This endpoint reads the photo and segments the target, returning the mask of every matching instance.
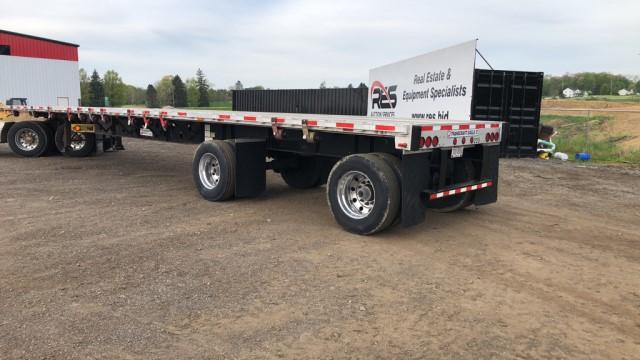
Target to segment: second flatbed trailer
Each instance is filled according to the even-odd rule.
[[[335,220],[347,230],[359,234],[372,234],[383,230],[399,220],[405,227],[423,222],[427,208],[445,212],[455,211],[471,205],[484,205],[497,201],[499,144],[502,136],[501,122],[398,119],[382,119],[360,116],[318,115],[170,109],[13,106],[0,110],[0,122],[4,123],[0,136],[1,142],[8,142],[14,153],[28,157],[39,156],[56,149],[67,156],[87,156],[94,153],[97,139],[116,149],[120,137],[128,137],[173,142],[199,144],[193,159],[192,170],[194,181],[201,196],[210,201],[216,201],[259,196],[266,188],[266,170],[278,171],[289,186],[296,188],[311,188],[326,184],[327,201]]]

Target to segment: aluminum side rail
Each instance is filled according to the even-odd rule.
[[[163,122],[168,120],[207,123],[219,123],[266,127],[277,129],[302,129],[306,131],[319,132],[347,133],[359,135],[394,137],[396,149],[405,151],[427,151],[439,148],[447,148],[471,146],[480,144],[498,145],[502,137],[502,122],[482,121],[448,120],[384,119],[374,117],[312,114],[252,112],[176,109],[168,109],[89,107],[31,106],[14,105],[7,108],[9,111],[47,113],[49,118],[54,114],[70,116],[74,115],[123,117],[143,119],[158,119]]]

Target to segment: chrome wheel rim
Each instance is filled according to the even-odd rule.
[[[84,148],[86,144],[86,137],[84,134],[80,133],[76,133],[72,135],[71,140],[70,146],[71,150],[76,151],[80,150]]]
[[[15,143],[20,150],[25,151],[31,151],[35,150],[38,146],[40,142],[40,138],[38,133],[34,130],[29,128],[24,128],[18,130],[15,135]]]
[[[217,187],[220,182],[221,176],[220,165],[218,160],[216,156],[210,153],[205,153],[201,158],[199,162],[199,174],[200,180],[202,184],[206,189],[211,190]]]
[[[337,187],[337,197],[341,209],[348,217],[355,219],[361,219],[367,217],[373,209],[375,202],[375,191],[372,183],[369,177],[363,173],[358,171],[349,171],[342,176],[339,181]]]

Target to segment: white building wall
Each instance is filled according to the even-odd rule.
[[[80,90],[79,67],[78,62],[61,60],[44,59],[12,56],[0,56],[0,101],[4,104],[8,98],[27,98],[28,104],[38,106],[59,105],[79,106]]]

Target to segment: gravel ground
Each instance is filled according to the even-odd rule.
[[[335,224],[327,208],[323,188],[305,191],[290,190],[276,174],[268,174],[268,192],[259,198],[212,204],[199,198],[192,183],[189,166],[195,146],[128,141],[127,151],[80,159],[57,157],[30,159],[16,158],[4,144],[0,146],[0,275],[0,358],[123,358],[367,358],[640,358],[640,171],[527,159],[502,161],[499,203],[452,214],[429,213],[425,224],[409,228],[396,227],[377,236],[363,237],[346,233]]]

